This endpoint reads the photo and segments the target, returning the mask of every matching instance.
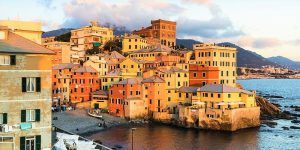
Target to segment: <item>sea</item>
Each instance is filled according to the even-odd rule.
[[[88,135],[87,138],[100,141],[105,145],[115,149],[134,150],[196,150],[200,149],[207,150],[253,150],[257,149],[268,150],[300,150],[300,129],[294,129],[284,130],[282,126],[300,126],[300,124],[291,123],[291,120],[285,120],[275,120],[278,124],[273,128],[265,125],[255,128],[245,129],[234,132],[209,131],[205,130],[188,129],[152,123],[152,124],[136,126],[121,126],[115,127],[102,131]],[[271,98],[270,101],[281,105],[282,110],[290,111],[293,113],[299,113],[290,108],[291,105],[296,105],[300,106],[300,79],[252,79],[250,80],[241,80],[237,81],[247,90],[255,90],[259,93],[267,95],[281,96],[285,98]]]

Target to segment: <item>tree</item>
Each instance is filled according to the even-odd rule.
[[[121,41],[117,39],[118,40],[111,40],[107,42],[104,46],[104,50],[106,50],[110,52],[115,51],[120,52],[118,53],[123,53],[121,52],[122,48],[122,42]]]
[[[91,49],[86,50],[86,54],[90,55],[97,54],[101,53],[101,49],[98,47],[94,47]]]
[[[67,42],[70,42],[71,34],[71,32],[67,32],[67,33],[57,36],[53,39],[56,41]]]

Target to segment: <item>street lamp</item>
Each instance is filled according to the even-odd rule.
[[[132,140],[132,150],[133,150],[134,145],[133,138],[134,137],[133,134],[136,129],[137,128],[131,128]]]

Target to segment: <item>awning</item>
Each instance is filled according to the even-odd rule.
[[[30,129],[32,128],[32,124],[30,123],[21,123],[20,126],[21,130],[25,130]]]
[[[222,102],[221,102],[216,105],[226,105],[226,103]]]

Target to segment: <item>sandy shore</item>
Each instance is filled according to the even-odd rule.
[[[52,120],[53,125],[57,127],[66,131],[81,135],[87,134],[100,131],[106,129],[97,125],[104,122],[100,120],[100,119],[92,117],[88,115],[86,110],[75,110],[75,111],[55,112],[54,112],[52,118],[57,117],[57,120]],[[128,123],[125,119],[117,117],[114,117],[107,114],[101,114],[108,128],[115,126],[122,125],[128,125]]]

